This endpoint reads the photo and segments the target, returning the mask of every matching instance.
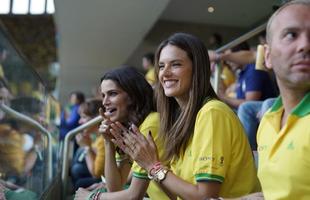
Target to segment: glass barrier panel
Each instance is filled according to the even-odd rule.
[[[35,196],[39,196],[44,190],[47,185],[46,175],[47,163],[47,137],[29,125],[23,122],[16,120],[5,114],[2,117],[0,124],[0,169],[1,179],[9,191],[18,193],[22,189]]]
[[[43,82],[23,56],[18,52],[5,31],[0,27],[0,101],[8,107],[39,122],[52,136],[52,176],[55,176],[60,168],[59,163],[61,152],[59,152],[59,130],[58,126],[60,119],[60,105],[58,101],[49,95]],[[6,195],[18,195],[18,193],[39,198],[40,196],[49,185],[47,168],[48,158],[48,137],[36,128],[25,122],[17,120],[10,115],[0,110],[0,186],[4,185],[6,189]],[[24,195],[21,199],[26,199]]]

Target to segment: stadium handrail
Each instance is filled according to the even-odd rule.
[[[69,161],[69,144],[75,136],[83,130],[98,123],[102,121],[103,117],[99,115],[99,116],[96,117],[87,122],[72,130],[67,133],[64,140],[63,156],[62,169],[62,177],[61,175],[62,183],[62,189],[63,197],[65,197],[67,188]]]
[[[219,53],[224,52],[224,51],[234,47],[243,42],[257,35],[266,29],[267,23],[268,22],[265,22],[252,30],[246,33],[230,42],[215,50],[216,53]],[[217,94],[219,86],[220,74],[221,68],[219,64],[217,62],[217,66],[215,67],[214,78],[214,89],[216,92]]]

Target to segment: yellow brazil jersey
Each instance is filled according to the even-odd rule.
[[[157,113],[150,113],[144,121],[140,126],[139,129],[142,134],[146,136],[151,130],[152,135],[157,146],[158,151],[159,153],[159,157],[162,157],[163,153],[163,142],[161,142],[158,136],[159,126],[159,114]],[[147,193],[152,200],[164,200],[169,199],[165,194],[157,185],[154,181],[151,181],[148,188]],[[135,162],[134,162],[132,167],[133,175],[134,177],[142,179],[148,179],[147,172],[142,168]]]
[[[259,160],[258,175],[264,195],[266,200],[283,199],[310,199],[310,124],[310,91],[297,106],[292,111],[288,117],[285,125],[281,129],[281,118],[284,111],[281,98],[278,98],[268,113],[265,114],[259,127],[257,136]]]
[[[237,117],[227,105],[217,100],[210,100],[199,111],[196,118],[193,136],[188,145],[183,156],[173,159],[171,166],[173,173],[185,180],[193,184],[200,182],[216,181],[221,183],[220,196],[226,198],[230,198],[239,197],[254,192],[257,187],[258,182],[255,167],[251,150],[242,126]]]

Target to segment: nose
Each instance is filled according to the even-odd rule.
[[[171,73],[171,67],[167,64],[166,63],[164,67],[162,67],[161,71],[161,75],[164,76],[169,76]]]
[[[103,97],[102,102],[103,107],[104,106],[108,105],[110,101],[109,100],[108,96],[104,96],[106,97]]]
[[[309,57],[310,55],[310,32],[303,34],[300,36],[299,43],[299,51],[304,53],[308,54]]]

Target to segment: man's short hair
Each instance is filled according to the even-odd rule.
[[[285,8],[291,5],[303,5],[310,6],[310,0],[295,0],[291,1],[287,3],[286,3],[282,6],[275,12],[272,15],[269,19],[267,24],[266,31],[266,35],[267,43],[269,43],[271,42],[272,34],[271,30],[271,26],[273,22],[275,17]]]

